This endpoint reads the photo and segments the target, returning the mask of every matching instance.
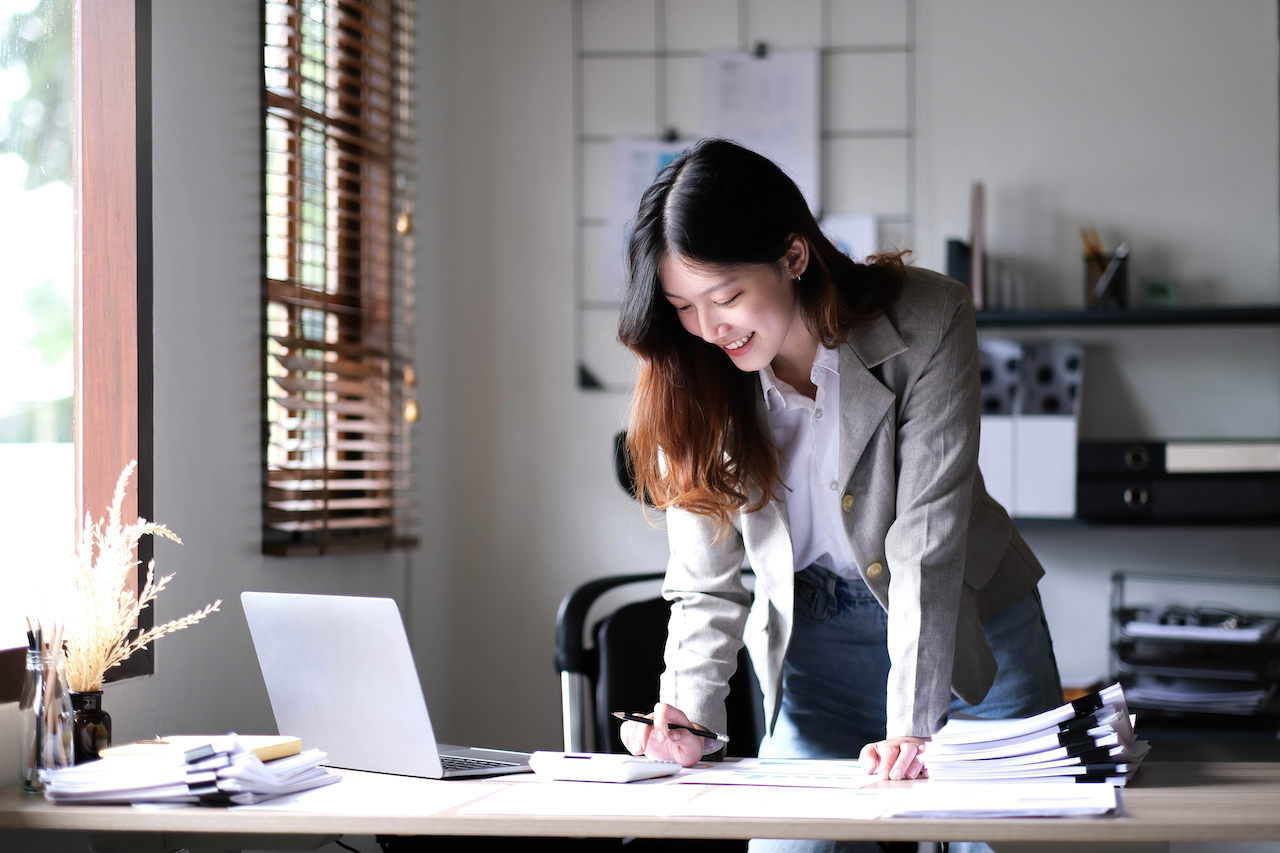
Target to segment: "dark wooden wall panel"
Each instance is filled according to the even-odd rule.
[[[77,0],[75,7],[75,135],[73,169],[76,215],[75,323],[77,363],[75,426],[77,470],[77,521],[81,522],[87,509],[97,518],[110,503],[115,484],[124,465],[138,456],[137,270],[138,262],[135,0]],[[125,518],[132,521],[137,515],[136,489],[131,489],[125,505]]]

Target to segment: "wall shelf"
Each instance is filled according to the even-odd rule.
[[[1267,325],[1280,324],[1280,305],[1260,305],[1255,306],[1194,307],[1171,309],[1133,309],[1087,310],[1076,309],[1009,311],[1005,310],[980,310],[975,313],[978,328],[1094,327],[1118,327],[1198,325]]]
[[[1202,530],[1231,530],[1280,529],[1280,522],[1270,519],[1217,521],[1200,519],[1192,520],[1175,519],[1169,520],[1133,519],[1109,521],[1099,521],[1080,518],[1036,518],[1012,517],[1012,521],[1020,532],[1032,532],[1129,530],[1191,529]]]

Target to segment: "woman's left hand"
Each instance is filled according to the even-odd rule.
[[[929,739],[917,737],[896,737],[865,745],[861,751],[860,762],[868,774],[879,773],[880,778],[890,780],[913,779],[926,774],[921,756]]]

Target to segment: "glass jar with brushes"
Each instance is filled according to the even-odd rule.
[[[49,642],[45,640],[43,630],[28,631],[29,645],[25,678],[19,702],[19,727],[20,783],[27,792],[43,791],[40,771],[69,766],[73,763],[73,713],[64,669],[61,630],[53,629]]]

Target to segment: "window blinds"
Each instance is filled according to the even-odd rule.
[[[417,418],[413,348],[412,1],[408,0],[275,0],[265,3],[264,92],[265,141],[264,398],[264,552],[283,556],[415,546],[410,499],[410,426]]]

